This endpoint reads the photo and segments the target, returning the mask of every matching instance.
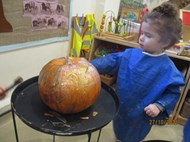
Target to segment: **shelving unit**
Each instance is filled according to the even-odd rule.
[[[182,117],[180,114],[181,111],[184,103],[187,96],[188,91],[190,88],[190,59],[189,61],[189,65],[187,71],[187,73],[185,75],[185,79],[186,85],[182,88],[181,93],[181,95],[177,105],[176,104],[175,111],[174,120],[179,124],[184,125],[187,120],[187,118]]]
[[[99,33],[95,34],[95,35],[92,45],[89,57],[89,60],[91,60],[96,57],[94,55],[96,49],[103,43],[107,42],[108,43],[114,43],[114,44],[126,46],[126,48],[129,47],[138,48],[139,46],[139,44],[137,42],[138,35],[136,34],[134,34],[134,39],[129,41],[129,40],[124,39],[126,38],[116,38],[113,36],[102,36]]]
[[[174,54],[171,53],[166,51],[166,54],[173,60],[175,64],[179,64],[175,66],[179,67],[178,66],[178,65],[185,69],[186,70],[183,70],[185,77],[185,79],[186,85],[181,88],[181,94],[179,100],[176,105],[171,116],[171,119],[175,120],[175,122],[179,124],[184,125],[187,119],[188,118],[183,118],[180,114],[182,108],[185,100],[187,96],[187,93],[190,88],[190,57],[181,56]],[[94,55],[96,50],[101,44],[106,43],[110,43],[118,45],[126,46],[126,48],[138,48],[139,46],[139,44],[137,42],[137,33],[134,39],[129,41],[121,38],[115,38],[108,36],[101,36],[100,34],[96,34],[94,38],[94,40],[92,44],[91,50],[90,52],[89,61],[97,57]],[[180,63],[177,63],[178,61]],[[176,60],[177,62],[175,62]]]

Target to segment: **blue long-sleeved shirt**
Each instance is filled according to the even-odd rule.
[[[166,54],[162,54],[158,56],[154,56],[143,52],[140,48],[131,48],[133,49],[128,49],[123,52],[115,53],[109,55],[105,57],[93,60],[91,62],[97,69],[100,74],[106,74],[117,75],[116,91],[118,95],[120,101],[120,105],[119,112],[113,122],[114,126],[114,131],[117,138],[124,142],[138,142],[142,140],[149,132],[151,127],[150,120],[162,120],[167,119],[169,115],[172,111],[180,95],[180,86],[184,85],[184,81],[182,73],[178,71],[174,64]],[[156,102],[160,104],[165,107],[165,111],[161,114],[155,118],[151,118],[144,112],[144,108],[149,105]]]

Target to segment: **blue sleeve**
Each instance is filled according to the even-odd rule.
[[[164,90],[162,97],[156,102],[160,103],[164,108],[165,106],[165,110],[168,115],[169,116],[172,112],[172,111],[174,108],[179,98],[181,93],[180,88],[182,86],[185,84],[184,79],[184,77],[181,72],[180,72],[176,70],[172,71],[174,72],[169,72],[168,77],[168,79],[165,75],[165,77],[168,81],[169,79],[169,83],[166,90]]]
[[[180,86],[176,86],[177,85],[173,86],[169,86],[167,89],[167,90],[164,91],[163,96],[162,98],[157,101],[158,103],[162,105],[165,109],[167,115],[169,118],[169,116],[172,112],[172,111],[174,108],[180,96]]]
[[[112,75],[117,74],[120,64],[122,56],[123,56],[124,52],[116,52],[118,53],[113,53],[108,55],[104,57],[98,58],[91,61],[91,65],[92,63],[96,68],[100,74],[107,74]]]

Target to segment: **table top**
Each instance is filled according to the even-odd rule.
[[[103,83],[101,89],[100,94],[95,104],[83,111],[79,113],[73,114],[61,114],[52,110],[43,103],[39,95],[38,90],[38,75],[21,83],[13,92],[11,99],[11,107],[15,114],[26,124],[36,130],[46,133],[54,135],[63,135],[61,136],[78,135],[87,134],[100,129],[109,123],[114,117],[117,113],[119,105],[119,101],[117,96],[114,90],[110,87]]]

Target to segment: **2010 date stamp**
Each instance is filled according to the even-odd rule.
[[[155,119],[150,119],[149,122],[150,125],[175,125],[176,123],[176,121],[171,119],[166,119],[168,120],[163,119],[153,120]]]

